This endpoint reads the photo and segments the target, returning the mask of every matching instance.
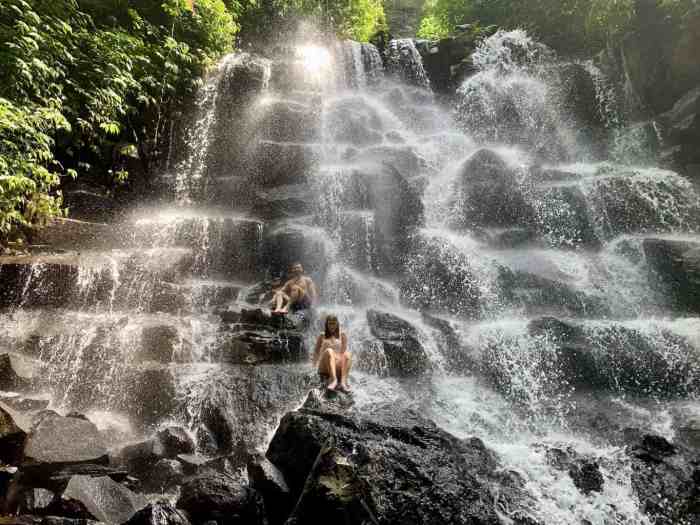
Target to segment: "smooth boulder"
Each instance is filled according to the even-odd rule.
[[[211,471],[207,471],[192,478],[183,485],[180,496],[177,502],[177,508],[187,512],[194,524],[202,524],[214,519],[217,523],[228,524],[245,523],[249,525],[261,525],[265,522],[264,505],[260,496],[252,489],[244,485],[242,480],[224,474]]]
[[[23,464],[25,469],[54,470],[69,464],[87,463],[106,464],[108,460],[107,449],[103,438],[94,424],[86,420],[73,417],[63,417],[53,413],[49,413],[42,418],[30,432],[25,443]]]
[[[390,374],[401,376],[414,376],[430,370],[430,362],[425,349],[421,341],[419,331],[408,322],[390,313],[373,310],[368,310],[366,315],[371,334],[381,342]]]

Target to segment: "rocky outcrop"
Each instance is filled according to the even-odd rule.
[[[700,313],[700,242],[694,242],[676,241],[664,239],[645,239],[643,243],[643,249],[650,272],[650,282],[662,293],[671,300],[671,306],[675,309],[696,313]]]
[[[64,507],[72,506],[76,509],[74,517],[67,514],[68,517],[91,519],[105,523],[117,525],[125,522],[132,518],[136,512],[145,507],[148,502],[142,495],[138,495],[108,477],[75,476],[70,479],[62,497]]]
[[[40,472],[45,474],[70,464],[90,463],[95,464],[107,464],[108,459],[106,446],[102,437],[94,424],[84,419],[72,417],[63,417],[53,413],[48,413],[41,418],[28,434],[23,453],[23,467],[25,471]]]
[[[433,523],[438,515],[440,522],[454,524],[469,523],[500,524],[487,479],[497,484],[497,459],[478,439],[460,440],[439,429],[431,422],[411,411],[398,409],[394,406],[374,406],[363,410],[361,415],[303,408],[284,417],[267,451],[267,456],[283,473],[297,502],[287,523],[312,525],[329,521],[353,524],[369,523]],[[510,489],[500,486],[502,493],[508,493]]]
[[[644,435],[641,439],[630,445],[625,449],[632,462],[632,486],[639,500],[643,510],[656,524],[665,525],[684,523],[697,523],[700,518],[700,461],[687,451],[672,444],[659,435]]]
[[[137,512],[127,521],[125,525],[190,525],[190,521],[184,513],[176,509],[166,501],[162,501],[148,505]]]
[[[180,497],[177,502],[177,508],[186,511],[194,524],[202,524],[212,520],[219,522],[234,523],[238,522],[253,525],[261,525],[265,524],[264,505],[262,499],[254,490],[244,485],[242,480],[214,472],[206,472],[191,479],[183,485]]]
[[[538,337],[545,337],[548,343],[554,343],[556,355],[551,365],[565,380],[568,384],[583,390],[596,389],[661,396],[682,396],[700,389],[700,365],[690,342],[672,333],[663,331],[650,336],[637,329],[612,322],[587,328],[585,324],[568,323],[554,318],[540,318],[529,323],[529,334]],[[674,349],[668,355],[664,349]]]
[[[247,472],[251,487],[261,494],[263,498],[268,519],[271,525],[283,524],[287,517],[291,512],[293,503],[291,493],[282,473],[266,458],[260,455],[256,455],[249,460],[247,467]]]
[[[389,313],[375,310],[368,310],[366,315],[368,324],[372,335],[381,342],[384,352],[389,373],[393,375],[404,376],[415,376],[430,370],[430,362],[422,343],[418,331],[408,322]]]
[[[461,220],[459,226],[468,228],[478,226],[496,226],[500,227],[527,224],[532,220],[533,211],[525,201],[522,191],[513,169],[493,151],[482,149],[472,155],[461,167],[455,211]]]
[[[18,465],[22,456],[22,452],[26,435],[25,431],[16,424],[11,413],[0,406],[0,462],[11,465]]]
[[[696,173],[700,164],[700,154],[695,146],[700,140],[700,86],[690,91],[678,100],[670,110],[659,116],[658,120],[662,127],[664,148],[661,152],[662,160],[673,168],[685,173],[693,175],[696,182],[700,183],[700,173]]]

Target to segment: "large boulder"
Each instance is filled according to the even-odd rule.
[[[259,492],[262,496],[264,501],[270,525],[278,525],[284,523],[292,508],[293,503],[290,490],[285,480],[283,475],[268,459],[261,455],[256,454],[248,460],[247,469],[248,476],[252,488]]]
[[[261,525],[265,524],[264,506],[262,499],[254,490],[244,485],[242,479],[238,479],[219,473],[209,471],[196,476],[185,483],[182,488],[181,494],[177,502],[177,508],[187,512],[193,523],[202,524],[214,519],[218,523],[229,524],[244,523],[252,525]]]
[[[80,509],[75,518],[81,518],[94,519],[103,523],[119,525],[131,519],[136,512],[145,507],[148,503],[144,496],[135,494],[120,484],[107,477],[73,476],[62,495],[63,500],[73,504],[75,508]]]
[[[627,447],[626,451],[631,460],[632,472],[632,486],[640,502],[642,509],[656,524],[665,525],[684,523],[698,523],[700,519],[700,462],[684,449],[675,446],[659,435],[644,435],[642,438]]]
[[[554,349],[556,355],[550,365],[563,375],[567,384],[583,390],[593,389],[658,396],[681,396],[696,392],[700,387],[700,364],[691,343],[680,336],[665,330],[646,332],[637,328],[612,322],[603,324],[576,324],[549,317],[535,320],[529,323],[529,335],[541,339]]]
[[[368,310],[366,315],[371,334],[382,343],[388,369],[391,374],[401,376],[414,376],[422,373],[430,369],[430,362],[417,329],[408,322],[392,314],[375,310]]]
[[[500,523],[487,479],[491,479],[496,490],[497,459],[478,439],[460,440],[441,430],[415,412],[400,409],[395,406],[363,407],[361,415],[303,408],[285,415],[267,451],[267,456],[282,472],[298,502],[287,523],[313,525],[331,521],[351,524],[372,523],[425,523],[482,524]],[[509,511],[516,512],[517,503]]]
[[[63,417],[54,413],[45,414],[29,433],[24,447],[23,470],[40,471],[44,474],[63,467],[67,464],[78,464],[83,463],[106,464],[108,460],[107,450],[102,436],[94,424],[84,419],[73,417]]]
[[[12,465],[17,465],[21,459],[26,433],[16,424],[11,413],[0,406],[0,462]]]
[[[643,249],[650,274],[650,282],[669,299],[671,306],[678,310],[700,313],[700,242],[690,242],[651,238],[643,241]]]
[[[458,225],[464,227],[503,227],[527,224],[532,221],[533,211],[524,199],[516,174],[497,153],[486,149],[482,149],[473,154],[460,168],[459,180],[457,189],[457,199],[454,205]]]
[[[477,269],[473,265],[474,259],[468,254],[464,253],[449,242],[438,238],[414,238],[413,248],[407,259],[407,270],[401,284],[401,294],[404,301],[409,305],[417,309],[432,312],[442,312],[457,316],[469,318],[478,318],[483,305],[481,301],[481,285]]]

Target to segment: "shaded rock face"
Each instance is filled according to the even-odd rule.
[[[556,347],[552,364],[566,380],[569,385],[585,390],[593,388],[609,391],[635,392],[639,394],[666,397],[682,396],[696,391],[700,385],[700,367],[691,345],[680,337],[666,332],[658,334],[659,340],[650,339],[638,330],[614,323],[589,329],[581,325],[561,321],[555,318],[540,318],[529,323],[530,335],[544,337]],[[674,348],[675,352],[668,355],[658,348]]]
[[[181,495],[177,502],[177,508],[186,511],[194,523],[205,523],[211,520],[221,523],[244,523],[254,525],[261,525],[265,523],[263,499],[253,490],[244,486],[241,480],[226,475],[213,472],[207,472],[194,477],[183,485]]]
[[[643,243],[643,249],[650,272],[650,281],[656,286],[658,290],[670,297],[674,308],[700,314],[700,243],[685,242],[660,239],[646,239]]]
[[[83,508],[87,516],[74,516],[90,518],[109,524],[121,524],[128,520],[139,510],[147,505],[146,499],[141,495],[135,494],[120,484],[107,477],[74,476],[69,482],[62,496],[64,500],[76,503],[78,508]]]
[[[419,333],[411,324],[389,313],[372,310],[367,310],[367,319],[372,335],[380,341],[383,347],[390,373],[401,376],[412,376],[420,374],[430,369],[430,362],[420,339]]]
[[[26,388],[29,382],[27,378],[19,374],[17,368],[13,362],[13,358],[8,354],[0,354],[0,390],[11,391]]]
[[[251,487],[261,494],[263,498],[268,519],[271,525],[275,525],[284,523],[292,508],[293,503],[290,490],[286,482],[282,473],[267,459],[264,456],[256,455],[247,463],[247,471]]]
[[[514,171],[496,153],[485,149],[477,152],[464,163],[460,169],[461,176],[456,210],[460,215],[461,227],[488,226],[513,226],[528,223],[531,219],[533,212],[525,201]]]
[[[29,469],[52,470],[68,464],[87,463],[107,464],[107,451],[103,439],[94,424],[82,419],[70,417],[62,417],[54,413],[49,413],[34,426],[29,434],[24,449],[24,462]]]
[[[6,464],[17,465],[22,457],[22,452],[26,435],[24,431],[16,424],[11,414],[0,406],[0,461]]]
[[[658,119],[663,128],[664,148],[661,153],[663,159],[674,168],[685,173],[689,173],[694,165],[700,164],[700,154],[695,146],[700,140],[700,86],[690,91],[680,98],[669,111],[661,115]],[[695,178],[699,183],[700,179]]]
[[[436,518],[442,523],[466,523],[500,524],[486,478],[494,475],[497,463],[493,454],[477,439],[461,441],[446,433],[413,412],[384,406],[367,410],[360,416],[303,408],[284,417],[267,451],[267,456],[283,473],[293,494],[301,495],[288,523],[309,524],[336,522],[356,524],[367,523],[435,523]]]
[[[700,462],[688,452],[673,445],[663,438],[655,435],[644,435],[641,439],[628,446],[626,450],[632,461],[632,486],[640,501],[642,509],[656,523],[666,525],[681,523],[697,523],[700,518]]]

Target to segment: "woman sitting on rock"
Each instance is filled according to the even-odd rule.
[[[347,349],[347,335],[340,330],[340,323],[335,315],[327,315],[325,322],[325,331],[318,336],[313,356],[313,363],[318,369],[321,380],[325,382],[329,390],[336,390],[349,391],[348,377],[352,362],[352,355]]]

